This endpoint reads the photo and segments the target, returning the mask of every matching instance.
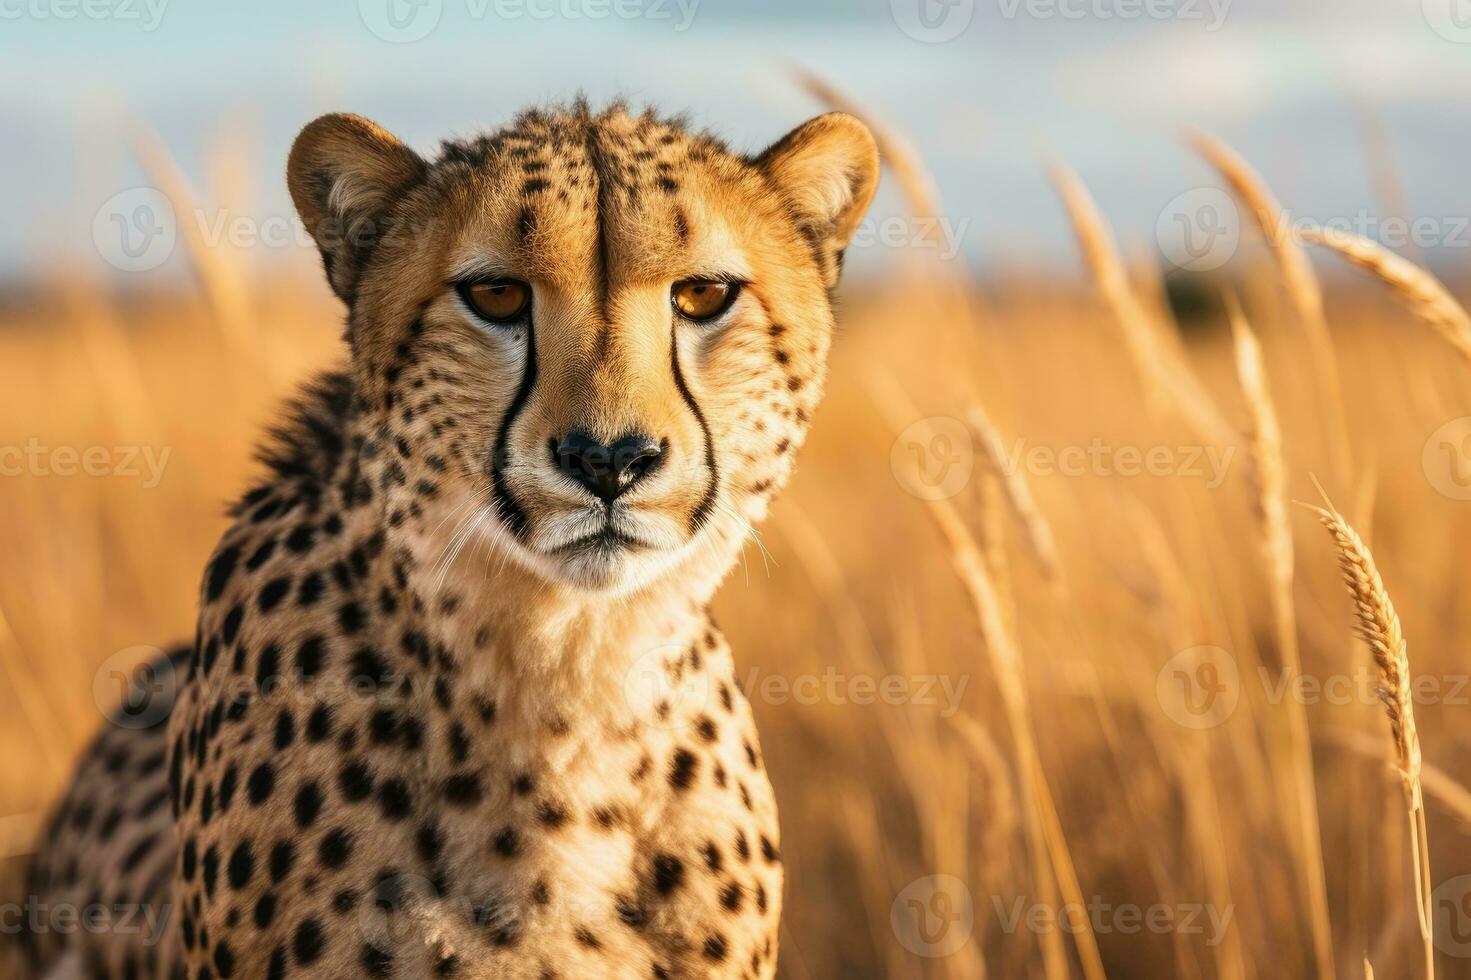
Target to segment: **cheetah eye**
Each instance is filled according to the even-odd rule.
[[[457,287],[462,300],[478,315],[490,323],[500,325],[512,323],[522,318],[530,305],[531,289],[526,283],[507,279],[462,283]]]
[[[723,314],[733,303],[740,291],[740,283],[717,280],[688,280],[674,285],[671,291],[671,301],[678,315],[695,322],[707,322]]]

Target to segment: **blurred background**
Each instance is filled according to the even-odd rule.
[[[791,978],[1408,977],[1471,977],[1471,567],[1471,321],[1457,303],[1471,271],[1471,3],[1466,0],[583,0],[257,0],[0,0],[0,366],[0,861],[19,869],[74,760],[117,696],[113,676],[191,630],[199,571],[253,469],[250,446],[297,383],[340,360],[342,315],[284,192],[285,153],[301,125],[332,109],[369,116],[428,154],[442,138],[497,126],[523,106],[577,95],[660,105],[755,151],[835,103],[878,125],[891,171],[850,253],[830,390],[792,487],[720,596],[717,615],[735,647],[781,803],[788,889],[780,975]],[[1427,833],[1410,818],[1369,650],[1357,640],[1333,542],[1299,501],[1324,504],[1324,491],[1372,549],[1409,641]],[[1322,225],[1373,241],[1387,285],[1293,235]],[[1428,841],[1428,879],[1416,883],[1414,849]]]

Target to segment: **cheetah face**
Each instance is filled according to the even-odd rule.
[[[637,589],[689,561],[731,562],[747,531],[785,480],[821,391],[832,322],[830,299],[844,248],[872,197],[879,167],[872,137],[853,117],[834,113],[810,121],[758,156],[745,157],[650,114],[631,116],[618,107],[596,114],[579,105],[564,112],[529,112],[508,129],[473,141],[447,143],[437,161],[427,162],[365,119],[336,115],[316,120],[298,138],[289,166],[292,195],[319,244],[333,287],[351,307],[350,336],[360,395],[397,458],[388,467],[386,505],[410,525],[453,518],[515,562],[550,581],[596,590]]]

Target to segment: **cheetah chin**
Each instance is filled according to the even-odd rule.
[[[30,867],[30,894],[37,908],[127,908],[151,928],[60,929],[36,915],[23,934],[32,976],[173,980],[406,978],[774,977],[784,888],[777,810],[751,713],[707,604],[790,471],[822,392],[842,257],[875,191],[879,160],[870,133],[849,115],[820,115],[757,154],[742,154],[672,118],[577,103],[525,112],[503,129],[422,156],[365,118],[330,114],[307,125],[289,153],[288,188],[347,313],[345,362],[302,392],[261,453],[267,477],[242,497],[202,576],[195,639],[136,673],[136,690],[83,757]]]

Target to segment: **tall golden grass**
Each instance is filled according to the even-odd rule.
[[[781,975],[794,978],[1239,978],[1471,976],[1454,936],[1438,935],[1429,893],[1471,871],[1466,634],[1471,630],[1471,508],[1432,460],[1464,450],[1455,420],[1471,414],[1471,375],[1456,353],[1465,316],[1449,291],[1358,243],[1343,250],[1391,282],[1389,293],[1343,277],[1323,285],[1280,237],[1236,285],[1246,307],[1193,325],[1187,344],[1149,278],[1129,272],[1078,176],[1058,167],[1059,210],[1038,221],[1072,222],[1083,257],[1076,272],[987,282],[984,299],[959,266],[922,254],[846,291],[830,386],[793,484],[762,534],[771,558],[734,573],[716,612],[736,649],[782,807],[789,880]],[[169,450],[162,478],[6,473],[0,484],[0,853],[16,862],[106,705],[97,670],[120,650],[189,636],[199,569],[224,524],[223,505],[248,482],[251,443],[294,384],[340,357],[340,314],[306,253],[277,269],[187,241],[197,287],[119,290],[77,268],[56,276],[0,322],[0,446]],[[1229,185],[1271,226],[1266,186],[1212,143]],[[1315,474],[1350,500],[1354,526],[1328,509],[1331,541],[1314,529]],[[940,208],[919,157],[898,156],[915,212]],[[191,192],[146,136],[141,154],[182,210]],[[1340,559],[1355,595],[1344,600]]]

